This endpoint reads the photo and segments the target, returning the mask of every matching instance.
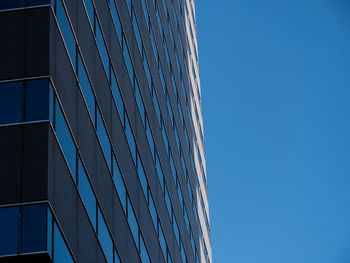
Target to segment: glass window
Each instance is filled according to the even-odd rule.
[[[120,200],[125,213],[126,213],[126,190],[124,182],[121,175],[119,167],[115,158],[113,154],[113,175],[114,183],[118,193],[119,197]]]
[[[129,145],[132,156],[135,164],[136,164],[136,146],[134,138],[132,134],[131,125],[130,127],[129,119],[127,118],[125,118],[125,131],[126,135]]]
[[[157,98],[155,93],[153,90],[153,100],[154,104],[158,119],[159,122],[161,118],[161,116],[160,110]]]
[[[158,156],[158,154],[156,154],[156,168],[158,177],[161,187],[161,188],[164,192],[164,180],[163,173],[161,168],[160,163]]]
[[[33,205],[31,206],[24,206],[22,212],[22,252],[25,253],[33,252],[46,251],[46,231],[47,209],[47,205]]]
[[[170,164],[173,177],[175,183],[177,181],[176,176],[177,178],[177,175],[175,167],[173,160],[172,154],[170,152]]]
[[[144,193],[145,197],[147,197],[147,185],[148,185],[144,170],[142,163],[138,154],[137,163],[137,167],[139,179]],[[147,198],[146,199],[147,201]]]
[[[141,236],[140,241],[140,254],[142,263],[150,263],[150,259],[145,245],[144,240],[142,236],[143,235],[139,235]]]
[[[66,13],[61,0],[57,0],[57,10],[56,15],[61,32],[63,36],[63,39],[65,43],[70,57],[73,64],[74,70],[76,67],[76,43],[71,29],[70,26]]]
[[[86,209],[88,215],[95,230],[96,230],[96,199],[87,176],[84,168],[81,162],[80,157],[78,160],[78,188],[83,202]]]
[[[42,5],[49,4],[50,4],[50,0],[29,0],[28,2],[28,6]]]
[[[74,263],[73,259],[69,251],[61,233],[56,223],[54,223],[54,251],[53,256],[54,254],[53,261],[53,262],[58,263]]]
[[[172,207],[168,191],[166,185],[165,188],[165,194],[164,192],[166,204],[168,209],[169,215],[171,218]]]
[[[135,93],[136,99],[140,113],[143,124],[144,124],[145,120],[145,111],[143,102],[141,96],[139,88],[138,84],[137,86],[137,81],[135,81]]]
[[[101,57],[105,71],[108,78],[109,75],[109,58],[107,50],[103,37],[101,29],[96,17],[95,16],[96,36],[96,40],[98,48],[100,52]]]
[[[142,46],[143,46],[141,37],[138,26],[136,18],[134,11],[135,10],[132,10],[133,16],[132,14],[133,22],[133,26],[134,30],[138,45],[140,52],[141,54],[142,50]]]
[[[78,53],[78,76],[81,89],[88,108],[88,110],[93,122],[94,125],[95,123],[95,98],[92,89],[92,87],[89,81],[85,67],[84,67],[80,53]]]
[[[55,97],[54,92],[50,81],[49,84],[49,118],[53,126],[54,126],[54,109],[55,111],[54,105]]]
[[[0,255],[4,255],[17,254],[18,250],[18,235],[19,231],[18,227],[19,213],[19,208],[17,207],[10,207],[6,208],[1,208],[0,211],[0,234],[1,232],[0,239]]]
[[[147,116],[146,119],[146,133],[150,148],[150,149],[152,153],[154,159],[154,143],[150,128]]]
[[[118,254],[116,250],[114,250],[114,263],[120,263],[121,262]]]
[[[88,17],[93,28],[94,16],[94,8],[92,2],[92,0],[84,0],[84,3],[87,11]]]
[[[53,242],[53,223],[52,214],[50,210],[51,209],[47,209],[47,249],[52,259],[53,254],[52,256]]]
[[[149,27],[149,19],[148,12],[146,6],[145,0],[141,0],[143,10],[145,18],[147,25],[148,29]]]
[[[65,157],[67,161],[73,177],[76,173],[76,149],[71,135],[68,128],[62,112],[60,107],[57,101],[56,100],[55,107],[55,128],[57,137],[63,151]]]
[[[145,55],[144,57],[143,63],[144,65],[145,71],[149,86],[150,89],[152,86],[152,80],[148,64],[146,57]]]
[[[153,198],[150,194],[149,203],[149,208],[153,222],[154,226],[157,232],[157,214],[154,204]]]
[[[175,235],[177,242],[178,245],[179,243],[180,238],[179,234],[179,231],[176,219],[174,217],[173,223],[173,227]]]
[[[180,247],[182,259],[184,263],[188,261],[186,261],[186,256],[183,246],[182,240],[180,240]]]
[[[110,0],[110,8],[112,16],[113,21],[115,26],[118,37],[119,43],[121,44],[120,42],[122,38],[122,29],[120,21],[115,4],[114,0]]]
[[[131,205],[130,199],[128,197],[128,220],[131,231],[137,248],[139,249],[139,230],[138,225],[133,209]]]
[[[124,57],[126,65],[129,75],[129,77],[132,84],[133,82],[133,67],[130,56],[128,49],[126,44],[125,37],[123,37],[123,49]]]
[[[159,227],[159,239],[162,251],[163,253],[165,259],[166,257],[167,246],[166,243],[162,229],[162,227]]]
[[[101,117],[100,112],[101,111],[97,110],[97,131],[98,137],[100,141],[104,155],[106,159],[108,166],[108,167],[111,172],[111,147],[106,130]]]
[[[155,40],[153,34],[153,30],[150,31],[150,36],[153,49],[156,60],[157,60],[158,56],[157,48],[155,42]]]
[[[25,0],[15,0],[17,1],[11,0],[1,0],[0,3],[0,10],[11,9],[16,8],[20,8],[25,6]]]
[[[23,88],[24,82],[12,82],[10,83],[1,83],[0,86],[0,124],[17,123],[22,121],[23,106]]]
[[[113,70],[111,70],[111,87],[112,91],[119,115],[123,126],[124,126],[124,105],[121,96],[118,84]]]
[[[104,219],[101,213],[101,211],[99,207],[98,210],[98,237],[102,248],[105,255],[107,259],[107,262],[112,263],[113,263],[113,243],[110,235],[108,230]]]
[[[25,119],[26,121],[47,120],[48,118],[48,110],[49,106],[48,95],[48,79],[39,79],[26,82],[26,100]]]

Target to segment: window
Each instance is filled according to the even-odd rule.
[[[0,2],[0,10],[11,9],[16,8],[20,8],[25,6],[25,0],[19,0],[15,1],[11,0],[3,0],[1,1]]]
[[[136,245],[137,249],[139,249],[139,230],[137,221],[129,198],[128,199],[128,220],[129,224],[132,234],[134,241]]]
[[[109,55],[108,57],[107,49],[105,44],[100,26],[98,22],[97,17],[95,17],[96,36],[96,40],[98,48],[100,52],[101,57],[106,74],[106,75],[108,79],[109,73]]]
[[[39,79],[26,82],[26,100],[25,119],[26,121],[47,120],[48,118],[49,101],[48,98],[48,79]]]
[[[60,27],[61,32],[68,51],[69,56],[72,62],[74,69],[76,68],[76,43],[71,29],[70,26],[67,15],[64,8],[61,0],[57,0],[57,6],[56,15],[58,23]]]
[[[84,0],[84,3],[87,11],[88,17],[90,21],[92,27],[93,29],[94,22],[93,24],[94,20],[94,8],[92,2],[92,0]]]
[[[126,215],[126,190],[124,182],[121,175],[119,167],[115,158],[113,154],[113,178],[115,186],[117,190],[118,195],[125,213]]]
[[[146,202],[147,200],[147,189],[148,185],[144,170],[141,160],[138,153],[137,158],[137,167],[139,179],[144,193],[145,198],[146,196]]]
[[[37,252],[42,251],[46,251],[46,217],[47,209],[46,205],[33,205],[29,206],[24,206],[22,209],[22,253]]]
[[[54,224],[54,239],[53,258],[53,262],[58,263],[74,263],[73,259],[69,251],[61,233],[55,221]]]
[[[129,119],[127,118],[125,118],[125,131],[128,143],[129,143],[130,151],[132,155],[135,165],[136,163],[136,146],[134,138],[132,134],[131,125],[130,127]]]
[[[161,188],[164,192],[164,180],[163,173],[161,168],[160,163],[158,156],[158,154],[156,154],[156,168],[158,177],[161,187]]]
[[[78,179],[77,177],[78,185],[78,189],[85,207],[88,215],[95,230],[96,232],[96,199],[94,194],[90,183],[88,179],[84,168],[80,159],[79,157],[78,159]]]
[[[153,199],[151,195],[150,194],[149,203],[149,208],[153,222],[154,226],[157,232],[157,213],[155,208]]]
[[[109,170],[111,171],[111,147],[106,130],[101,117],[100,111],[97,108],[97,134],[100,141],[103,152],[106,159]]]
[[[113,70],[111,70],[111,86],[112,92],[117,108],[121,121],[121,122],[124,127],[124,105],[121,96],[118,84]]]
[[[113,21],[115,26],[118,37],[118,40],[121,41],[122,37],[122,28],[120,22],[120,21],[115,4],[114,0],[110,0],[110,8],[112,16]],[[122,43],[120,42],[119,42],[120,44]]]
[[[67,162],[73,176],[76,174],[76,148],[69,130],[65,120],[61,109],[56,99],[55,108],[55,129],[57,137],[62,149]]]
[[[164,258],[166,259],[167,246],[166,243],[162,229],[161,225],[160,227],[159,225],[159,240],[163,254]]]
[[[150,263],[150,259],[146,248],[145,245],[144,240],[142,235],[139,236],[141,236],[140,241],[140,255],[142,263]]]
[[[78,71],[77,69],[78,77],[79,81],[82,92],[88,108],[88,110],[93,122],[94,125],[95,123],[95,98],[92,90],[92,86],[90,84],[85,67],[84,67],[82,59],[80,53],[78,53]]]
[[[99,207],[98,209],[98,237],[103,251],[107,259],[107,262],[109,263],[113,263],[113,243],[110,235],[108,230],[104,219],[101,213],[101,211]]]
[[[12,82],[10,83],[1,83],[0,86],[0,124],[16,123],[22,121],[22,115],[23,109],[22,105],[23,97],[23,88],[24,82]]]
[[[0,211],[0,222],[1,220],[0,229],[0,255],[4,255],[17,254],[18,250],[18,235],[19,231],[18,226],[19,226],[18,222],[19,218],[19,208],[17,207],[10,207],[6,208],[1,208]]]

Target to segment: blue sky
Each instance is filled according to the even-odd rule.
[[[205,138],[213,254],[213,262],[262,263],[350,263],[350,0],[197,0],[196,7]]]

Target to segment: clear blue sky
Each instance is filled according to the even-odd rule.
[[[199,47],[202,101],[205,129],[205,140],[212,234],[213,263],[350,263],[350,0],[196,0],[197,28]]]

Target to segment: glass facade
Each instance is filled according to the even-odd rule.
[[[11,9],[17,12],[46,10],[51,17],[50,32],[47,42],[48,62],[48,74],[0,79],[0,130],[9,127],[47,124],[54,140],[48,140],[46,179],[36,183],[47,189],[44,203],[34,204],[28,198],[21,205],[0,207],[0,234],[0,256],[36,253],[48,253],[54,262],[78,262],[92,251],[101,256],[97,262],[211,262],[210,231],[204,149],[203,122],[202,118],[194,5],[193,0],[110,0],[106,1],[86,0],[29,0],[25,1],[0,1],[0,17]],[[67,223],[61,225],[60,221],[75,224],[86,218],[84,227],[91,230],[94,247],[83,249],[84,239],[79,234],[81,230],[78,225],[72,227],[73,234],[65,235]],[[68,211],[69,204],[81,204],[82,209],[73,213]],[[126,242],[131,254],[121,250],[126,246],[121,242]],[[38,16],[44,26],[47,18]],[[30,23],[19,19],[17,23]],[[129,226],[121,231],[120,226]]]

